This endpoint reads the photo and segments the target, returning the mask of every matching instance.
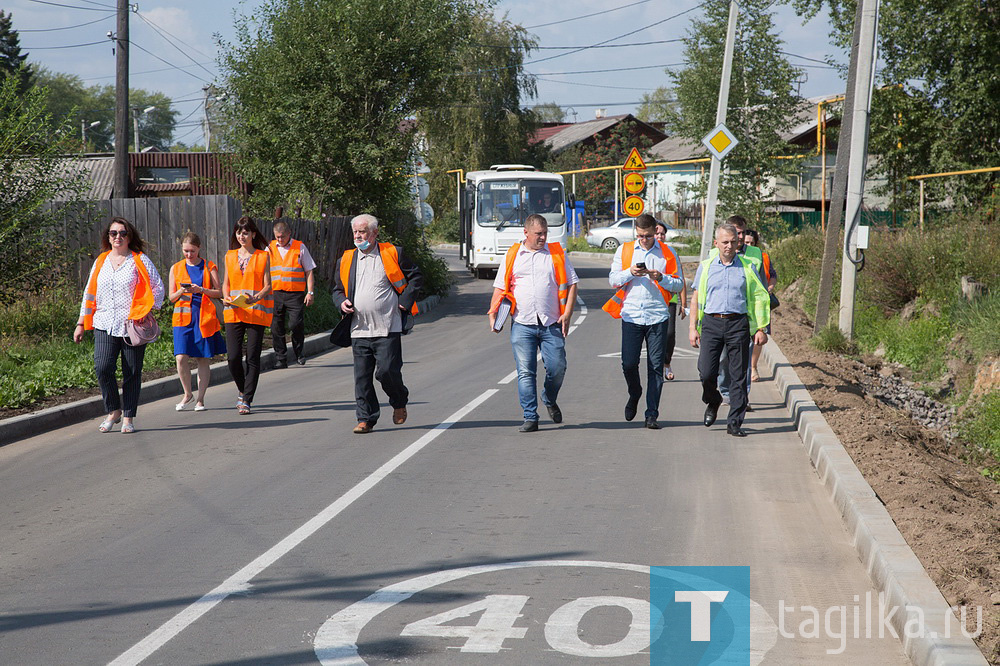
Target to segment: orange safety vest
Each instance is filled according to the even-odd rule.
[[[132,305],[128,316],[129,320],[140,320],[153,309],[154,298],[149,274],[138,253],[133,252],[132,256],[138,273],[139,281],[133,293]],[[84,330],[93,330],[93,320],[96,309],[97,278],[105,261],[110,253],[110,250],[99,255],[95,262],[84,297]]]
[[[568,277],[564,252],[562,246],[558,243],[547,243],[553,262],[554,273],[558,291],[559,309],[560,315],[564,314],[567,305],[569,290]],[[516,304],[512,288],[513,267],[515,259],[521,245],[520,243],[514,243],[507,251],[505,260],[506,264],[505,273],[505,289],[501,292],[494,292],[489,314],[495,313],[499,307],[502,300],[506,298],[510,300],[512,312],[515,308]]]
[[[306,272],[300,262],[300,256],[303,245],[302,241],[292,240],[288,251],[282,259],[277,242],[272,240],[269,246],[271,269],[272,291],[302,292],[306,291]]]
[[[199,327],[203,338],[209,338],[221,329],[217,315],[215,304],[207,295],[203,294],[200,309]],[[192,315],[192,299],[194,294],[184,292],[175,303],[172,318],[172,327],[183,327],[190,324]],[[191,283],[186,260],[181,260],[174,265],[172,272],[173,277],[170,287],[170,293],[178,290],[180,283]],[[211,289],[211,271],[218,269],[213,262],[205,260],[202,287],[206,289]]]
[[[408,284],[400,267],[396,247],[391,243],[379,243],[378,248],[387,277],[397,294],[402,294]],[[355,248],[345,251],[340,263],[340,272],[341,282],[344,287],[345,298],[350,299],[350,271],[354,258]],[[409,313],[415,316],[419,313],[417,305],[414,301]]]
[[[631,283],[625,283],[604,305],[602,309],[614,318],[620,319],[622,307]],[[663,243],[659,243],[666,262],[665,274],[670,274],[674,277],[678,277],[678,268],[673,254]],[[621,258],[622,266],[621,271],[631,266],[634,249],[634,242],[622,247],[622,254]],[[669,304],[673,296],[673,292],[666,290],[658,283],[654,283],[663,296],[665,303]]]
[[[240,271],[238,257],[239,249],[226,252],[226,280],[228,281],[230,298],[234,298],[242,294],[251,295],[263,289],[266,263],[269,255],[266,251],[256,250],[247,265],[245,273]],[[242,322],[257,325],[269,326],[272,320],[273,306],[273,298],[268,294],[264,299],[251,304],[247,309],[224,304],[224,322],[229,323]]]
[[[768,288],[768,283],[770,279],[771,273],[771,268],[770,259],[768,253],[762,251],[763,266],[764,280],[764,286]]]

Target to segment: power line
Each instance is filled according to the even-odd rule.
[[[75,25],[55,28],[41,29],[18,29],[17,32],[20,33],[49,32],[67,30],[82,27],[103,21],[104,21],[114,16],[115,12],[112,11],[106,16],[87,22]]]
[[[675,14],[664,19],[617,36],[596,44],[584,47],[565,53],[524,63],[526,65],[531,64],[535,64],[553,59],[570,55],[613,42],[617,40],[664,23],[701,8],[706,3],[704,2],[696,6]]]
[[[102,9],[95,7],[84,7],[76,5],[71,5],[53,2],[46,0],[28,0],[29,2],[66,8],[93,11],[107,11],[112,8],[106,6]],[[85,2],[88,0],[81,0]]]
[[[211,76],[215,74],[203,66],[199,65],[189,53],[172,42],[166,35],[168,35],[179,41],[190,49],[195,51],[205,57],[210,57],[188,45],[167,31],[145,17],[141,14],[137,13],[138,17],[145,22],[167,42],[193,63],[199,66],[207,73]]]
[[[836,69],[833,67],[831,67],[827,61],[808,57],[793,53],[782,51],[778,51],[780,54],[797,58],[826,65],[829,69]]]
[[[101,44],[107,44],[107,40],[101,40],[101,41],[79,44],[59,46],[41,47],[21,47],[26,51],[49,50],[53,50],[84,47]]]
[[[674,38],[676,39],[659,40],[643,42],[620,44],[608,44],[602,43],[598,45],[582,46],[577,45],[571,46],[535,46],[530,50],[559,50],[580,49],[603,48],[613,48],[654,45],[659,44],[681,42],[684,38]],[[475,46],[482,48],[508,49],[515,48],[509,45],[475,44]]]
[[[556,83],[566,85],[574,85],[597,88],[601,88],[625,90],[647,91],[649,88],[624,87],[620,86],[613,86],[596,84],[565,81],[561,81],[553,79],[549,79],[540,77],[536,77],[538,80]]]
[[[175,65],[170,67],[151,70],[146,70],[138,72],[131,72],[131,76],[135,76],[147,74],[156,73],[173,70],[174,69],[183,69],[192,66],[179,66]],[[92,77],[81,79],[81,81],[93,81],[111,78],[115,78],[114,75],[107,75],[109,76]],[[212,64],[210,63],[199,63],[202,64]]]
[[[670,64],[653,65],[619,68],[592,70],[588,70],[564,72],[552,72],[544,73],[545,76],[573,75],[580,74],[605,73],[614,72],[664,68],[680,66],[687,63],[668,63]]]
[[[565,23],[601,15],[647,3],[651,0],[639,0],[639,1],[631,4],[592,13],[575,17],[527,27],[525,29],[527,30]]]
[[[211,82],[168,61],[155,54],[133,41],[129,41],[130,45],[137,48],[167,65],[171,68],[180,71],[201,81],[209,85]]]

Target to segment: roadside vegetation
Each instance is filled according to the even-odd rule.
[[[1000,356],[1000,227],[994,205],[972,212],[956,212],[923,231],[914,226],[899,229],[873,228],[871,246],[865,253],[865,267],[858,277],[854,338],[849,342],[834,324],[823,329],[812,343],[819,349],[850,355],[868,355],[899,366],[927,395],[958,408],[957,430],[961,438],[993,457],[982,461],[985,475],[1000,478],[1000,391],[996,387],[973,395],[977,372],[982,364]],[[779,272],[779,290],[798,303],[810,318],[815,315],[823,242],[819,230],[811,229],[774,243],[769,250]],[[962,295],[961,278],[967,275],[985,286],[984,294],[971,300]],[[837,312],[840,306],[835,299],[831,312]],[[833,281],[839,286],[839,273]]]

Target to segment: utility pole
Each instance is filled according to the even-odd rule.
[[[206,84],[203,88],[204,96],[205,94],[204,107],[204,129],[203,129],[205,144],[205,152],[210,152],[211,133],[211,129],[209,111],[209,106],[211,94],[211,86]]]
[[[855,86],[857,78],[858,54],[863,4],[858,1],[852,41],[851,55],[837,150],[834,179],[830,195],[830,206],[825,232],[824,252],[821,265],[821,274],[814,329],[814,334],[819,334],[829,323],[835,263],[840,247],[840,233],[847,188],[848,167],[850,159],[850,146],[852,134]]]
[[[129,193],[129,154],[128,150],[129,80],[129,5],[127,0],[117,0],[117,33],[114,37],[116,52],[116,99],[115,122],[114,179],[113,198],[127,198]]]
[[[729,15],[722,73],[717,107],[716,126],[724,124],[726,120],[733,56],[738,9],[735,0],[731,0]],[[705,260],[710,250],[714,233],[715,219],[721,168],[721,160],[714,156],[711,160],[710,175],[702,235],[701,260]]]
[[[845,244],[842,259],[842,271],[839,328],[848,339],[853,338],[854,312],[856,288],[857,264],[855,258],[857,251],[857,229],[860,219],[863,196],[867,155],[871,102],[874,86],[874,66],[878,20],[879,0],[862,0],[861,24],[854,95],[854,108],[852,116],[852,127],[845,221]]]
[[[133,124],[134,132],[134,152],[139,153],[141,152],[139,129],[139,115],[140,111],[137,107],[132,109]]]

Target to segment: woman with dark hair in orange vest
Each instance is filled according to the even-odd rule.
[[[244,215],[235,223],[230,242],[230,249],[225,258],[226,273],[222,286],[227,349],[229,369],[239,391],[236,408],[241,415],[249,414],[259,378],[261,354],[264,332],[272,321],[273,301],[269,296],[271,287],[269,255],[266,242],[252,219]],[[243,362],[244,340],[246,344],[246,369]]]
[[[222,297],[217,268],[215,264],[200,257],[201,241],[197,234],[189,232],[183,236],[181,246],[184,259],[173,265],[170,271],[168,282],[170,288],[168,299],[175,304],[172,318],[174,349],[177,370],[184,392],[182,400],[175,407],[177,411],[182,411],[194,400],[189,359],[197,359],[198,369],[198,394],[193,411],[205,411],[204,398],[210,382],[210,361],[214,355],[226,353],[226,346],[220,331],[220,325],[215,305],[210,299]]]
[[[127,434],[135,432],[133,421],[136,414],[141,387],[141,375],[146,345],[132,346],[126,341],[126,325],[128,321],[143,319],[151,310],[160,308],[164,295],[164,286],[152,261],[143,252],[145,246],[136,228],[124,218],[113,217],[100,240],[102,252],[97,258],[90,273],[73,339],[77,344],[83,340],[85,330],[95,330],[95,368],[107,415],[98,428],[101,433],[108,433],[116,422],[122,421],[121,432]],[[116,373],[119,355],[122,359],[122,392],[119,396]]]

